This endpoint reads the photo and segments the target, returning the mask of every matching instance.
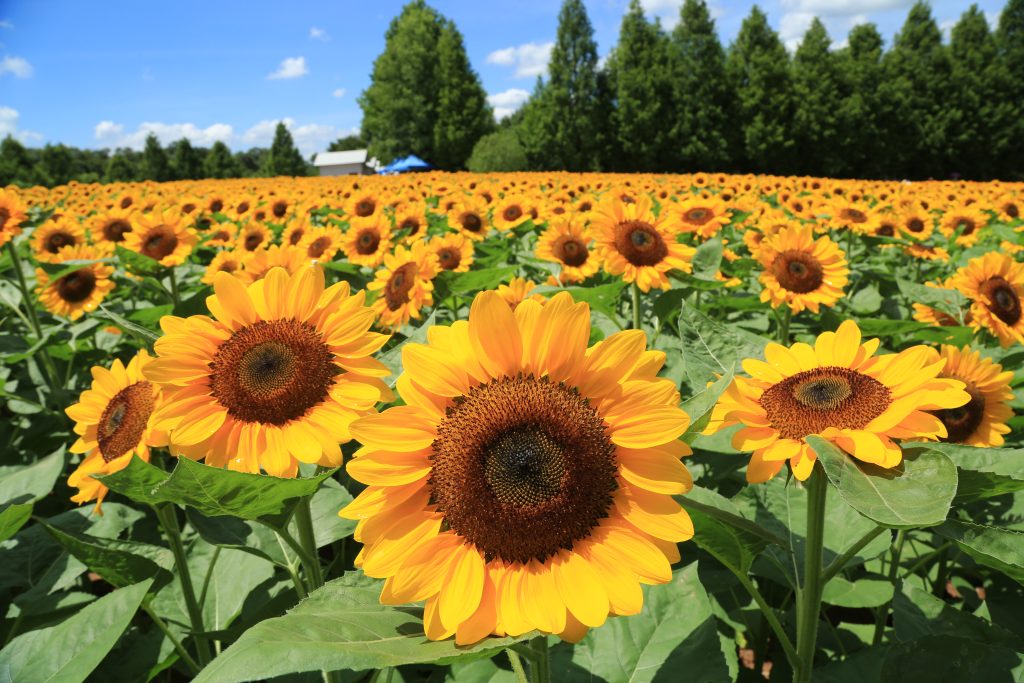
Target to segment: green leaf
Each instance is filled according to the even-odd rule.
[[[0,503],[31,503],[39,500],[51,492],[65,465],[65,447],[62,447],[49,455],[27,466],[0,467]]]
[[[50,282],[54,282],[72,273],[96,263],[112,263],[113,259],[107,258],[93,260],[83,259],[79,259],[64,261],[57,263],[46,263],[41,262],[37,265],[47,273]]]
[[[1024,490],[1024,449],[996,448],[983,448],[946,443],[927,444],[929,449],[945,453],[957,465],[959,482],[955,502],[961,504],[1017,491]]]
[[[715,237],[704,242],[698,246],[692,260],[692,273],[695,278],[713,279],[719,269],[724,251],[724,245],[720,237]]]
[[[745,358],[761,359],[768,340],[734,326],[726,325],[707,316],[686,302],[681,302],[679,329],[688,382],[694,389],[705,387],[707,382],[716,380],[716,376],[728,373]]]
[[[129,319],[143,326],[154,328],[158,328],[160,320],[163,316],[173,314],[173,304],[165,304],[138,309],[130,314]]]
[[[157,590],[171,579],[170,570],[175,562],[172,553],[166,548],[138,542],[103,538],[59,529],[43,522],[44,529],[52,536],[78,560],[109,583],[119,588],[135,584],[147,579],[154,580],[153,590]]]
[[[99,304],[99,310],[95,315],[106,318],[125,331],[134,335],[147,344],[153,343],[160,335],[144,327],[130,321],[111,310],[103,304]]]
[[[557,647],[552,654],[552,681],[627,681],[634,683],[667,680],[684,680],[690,683],[729,681],[733,679],[718,633],[718,627],[709,598],[699,579],[697,563],[693,563],[674,573],[673,580],[665,585],[643,587],[644,603],[642,611],[635,616],[612,618],[602,627],[590,630],[585,638],[573,647]],[[726,641],[730,660],[735,657],[734,645]]]
[[[962,324],[964,320],[964,315],[970,305],[967,300],[958,290],[945,289],[932,287],[902,279],[897,278],[897,284],[901,292],[915,303],[920,303],[936,309],[949,315]]]
[[[675,497],[691,516],[694,526],[694,542],[732,570],[746,574],[756,558],[771,543],[783,548],[789,547],[786,540],[756,523],[741,516],[738,510],[729,500],[710,490],[695,485],[687,495]]]
[[[96,601],[57,625],[28,632],[13,639],[0,653],[0,678],[21,683],[57,681],[64,683],[76,683],[85,680],[114,646],[131,621],[150,588],[152,581],[146,580],[135,585],[117,590]]]
[[[33,508],[33,504],[29,503],[21,504],[9,504],[0,509],[0,542],[4,541],[15,535],[18,531],[28,520],[31,516]]]
[[[186,458],[179,458],[174,472],[168,473],[135,456],[125,469],[97,478],[106,486],[140,503],[153,504],[166,502],[194,508],[205,515],[213,517],[227,515],[249,520],[260,520],[279,526],[289,514],[294,503],[298,498],[313,494],[324,480],[331,476],[334,470],[309,478],[286,479],[260,474],[252,474],[207,466]]]
[[[575,302],[585,302],[590,306],[591,310],[599,312],[613,320],[617,320],[617,308],[620,296],[625,286],[625,282],[620,280],[611,283],[587,287],[576,286],[563,288],[550,286],[537,287],[536,291],[550,297],[559,292],[564,291],[569,292]]]
[[[877,313],[880,309],[882,304],[882,298],[876,285],[872,284],[858,290],[850,300],[850,306],[854,313],[861,315],[868,315]]]
[[[934,530],[937,534],[955,542],[960,549],[979,563],[997,570],[1020,583],[1024,584],[1024,531],[1008,530],[960,520],[949,520]]]
[[[118,259],[125,268],[131,273],[138,275],[151,275],[159,271],[163,268],[158,261],[139,253],[128,249],[120,245],[116,245],[115,249],[115,253]]]
[[[888,580],[882,579],[859,578],[854,581],[849,581],[840,576],[835,576],[824,587],[822,598],[826,604],[852,608],[858,608],[875,607],[887,604],[893,597],[893,585]]]
[[[207,543],[224,548],[238,549],[257,556],[283,567],[287,564],[282,542],[274,531],[265,525],[231,516],[220,516],[210,517],[203,515],[192,508],[187,508],[186,515],[190,524]]]
[[[893,600],[893,612],[896,638],[904,642],[911,642],[932,635],[948,634],[984,643],[1004,645],[1019,651],[1024,651],[1024,638],[975,615],[949,604],[911,583],[904,583],[901,592],[897,592]]]
[[[957,486],[957,468],[946,455],[937,451],[904,448],[902,463],[895,468],[887,469],[857,461],[830,442],[817,436],[808,436],[807,440],[821,461],[829,480],[843,498],[862,515],[890,528],[918,528],[941,524],[947,517]]]
[[[456,273],[451,271],[443,271],[436,280],[440,290],[449,294],[465,294],[494,289],[501,284],[506,283],[517,271],[517,266],[503,266]]]
[[[340,483],[332,479],[327,479],[314,495],[311,501],[311,514],[316,544],[318,548],[323,547],[341,539],[353,535],[356,524],[355,520],[342,519],[338,514],[339,510],[352,501],[353,497]],[[292,520],[292,534],[295,539],[299,537],[296,522]]]
[[[890,647],[885,657],[880,680],[884,683],[927,683],[938,681],[945,683],[968,683],[1014,681],[1024,680],[1024,656],[1006,647],[982,643],[953,635],[941,634]]]
[[[311,593],[309,597],[283,616],[265,620],[250,629],[200,673],[194,683],[227,683],[270,678],[287,674],[323,670],[365,670],[419,663],[445,664],[462,657],[489,657],[512,644],[528,638],[531,634],[518,638],[489,638],[467,648],[456,646],[453,639],[442,641],[428,641],[423,633],[422,608],[385,606],[378,603],[381,584],[353,572]]]
[[[689,436],[696,436],[704,430],[708,423],[712,410],[720,397],[730,385],[735,373],[731,367],[726,373],[712,384],[701,391],[692,395],[682,402],[681,406],[690,418],[691,422],[687,430],[684,440]]]

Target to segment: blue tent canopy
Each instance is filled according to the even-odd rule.
[[[394,174],[415,171],[429,170],[434,167],[427,162],[414,155],[410,155],[396,160],[379,171],[382,174]]]

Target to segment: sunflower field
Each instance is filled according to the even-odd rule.
[[[294,178],[99,184],[0,190],[0,681],[618,682],[623,681],[1024,681],[1024,185],[995,182],[887,182],[722,174],[425,173],[390,177]]]

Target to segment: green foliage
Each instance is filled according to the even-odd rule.
[[[203,177],[203,155],[193,147],[187,138],[183,138],[169,146],[171,166],[175,180],[195,180]]]
[[[205,177],[212,178],[223,178],[236,177],[239,173],[239,169],[227,146],[222,141],[217,141],[211,147],[203,162],[203,170]]]
[[[142,177],[159,182],[173,179],[170,164],[166,152],[155,135],[150,133],[146,138],[141,160],[140,169]]]
[[[493,133],[481,137],[474,147],[470,156],[466,163],[468,170],[479,173],[524,171],[529,169],[526,153],[516,131],[511,128],[504,128]]]
[[[366,148],[367,144],[361,135],[354,134],[339,138],[330,144],[327,151],[331,152],[340,151],[356,150]]]
[[[275,129],[274,138],[270,149],[263,162],[263,172],[269,176],[306,176],[306,164],[294,143],[292,136],[283,122],[278,122]]]
[[[844,121],[837,117],[841,113],[842,87],[837,58],[831,49],[831,41],[822,22],[815,18],[794,55],[793,64],[793,91],[795,106],[793,126],[794,134],[794,152],[800,163],[802,172],[822,176],[836,177],[845,169],[841,155],[843,148],[838,144],[845,130],[858,124],[854,120]]]
[[[464,168],[477,142],[495,128],[493,112],[487,101],[487,97],[477,75],[472,69],[465,51],[462,35],[451,21],[444,21],[437,44],[437,75],[439,87],[436,95],[432,153],[429,160],[442,169],[457,170]]]

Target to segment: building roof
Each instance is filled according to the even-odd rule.
[[[316,167],[365,163],[367,158],[367,150],[365,149],[334,152],[322,152],[317,154],[314,163]]]

